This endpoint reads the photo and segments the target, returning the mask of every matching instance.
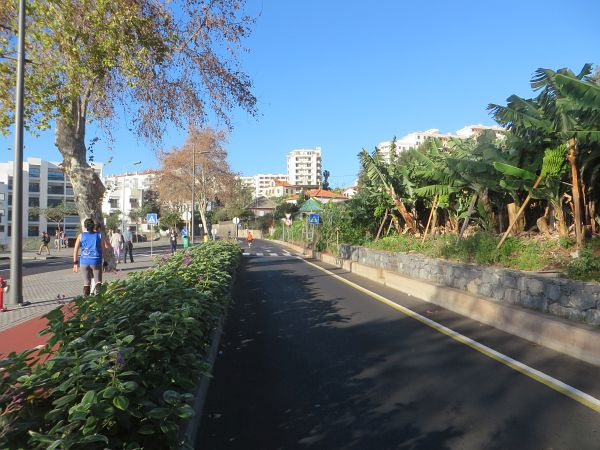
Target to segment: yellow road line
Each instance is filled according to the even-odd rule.
[[[600,413],[600,400],[565,383],[497,351],[465,336],[413,311],[363,287],[329,271],[301,257],[296,257],[309,265],[321,271],[380,302],[385,304],[398,311],[422,323],[483,354],[560,393],[599,413]]]

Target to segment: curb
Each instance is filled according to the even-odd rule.
[[[181,441],[181,450],[193,449],[198,431],[201,418],[206,399],[207,393],[212,376],[202,374],[199,379],[198,388],[195,394],[195,399],[193,407],[194,412],[194,416],[184,422],[182,426],[183,434]],[[216,328],[213,332],[211,338],[211,344],[207,359],[207,363],[209,364],[211,373],[215,362],[223,330],[225,314],[219,320]]]
[[[304,255],[343,269],[418,299],[435,304],[472,319],[548,348],[594,365],[600,367],[600,331],[588,325],[572,322],[535,311],[495,302],[484,297],[474,295],[470,293],[420,280],[408,278],[395,272],[369,266],[353,261],[338,258],[332,255],[320,253],[292,244],[280,241],[273,241],[279,244],[291,248]]]

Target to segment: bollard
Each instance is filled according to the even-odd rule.
[[[4,307],[4,298],[5,288],[7,287],[7,283],[1,275],[0,278],[0,312],[4,312],[8,310]]]

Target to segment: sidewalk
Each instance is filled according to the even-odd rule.
[[[0,355],[9,351],[20,351],[43,342],[46,340],[36,343],[41,338],[36,333],[46,324],[41,316],[82,294],[83,281],[81,272],[75,274],[72,270],[72,266],[68,265],[65,269],[50,271],[43,273],[23,276],[23,301],[31,303],[26,306],[5,305],[9,311],[0,312]],[[164,249],[160,251],[155,250],[150,258],[150,243],[138,243],[134,248],[134,263],[118,264],[116,272],[104,273],[103,278],[104,282],[125,278],[129,272],[143,270],[152,266],[155,257],[164,253]],[[165,245],[165,241],[155,241],[153,245]],[[62,250],[60,256],[67,257],[67,253]],[[19,344],[12,349],[13,344]],[[18,335],[18,339],[15,338],[14,334]]]

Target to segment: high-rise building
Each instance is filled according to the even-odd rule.
[[[321,148],[317,147],[314,149],[296,149],[290,152],[287,157],[287,162],[288,182],[292,185],[304,188],[315,188],[320,187],[321,183],[322,166],[321,153]]]
[[[52,237],[59,225],[50,221],[42,214],[30,213],[29,208],[35,207],[45,209],[59,205],[64,202],[68,205],[74,205],[74,192],[68,176],[63,170],[60,163],[46,161],[39,158],[30,157],[23,164],[23,200],[24,204],[23,219],[23,237],[39,237],[43,231],[47,231]],[[0,243],[5,245],[9,243],[12,232],[12,221],[13,161],[0,163]],[[78,215],[66,216],[60,227],[70,236],[74,235],[79,229],[80,219]],[[90,163],[95,172],[101,177],[103,164],[99,163]]]

